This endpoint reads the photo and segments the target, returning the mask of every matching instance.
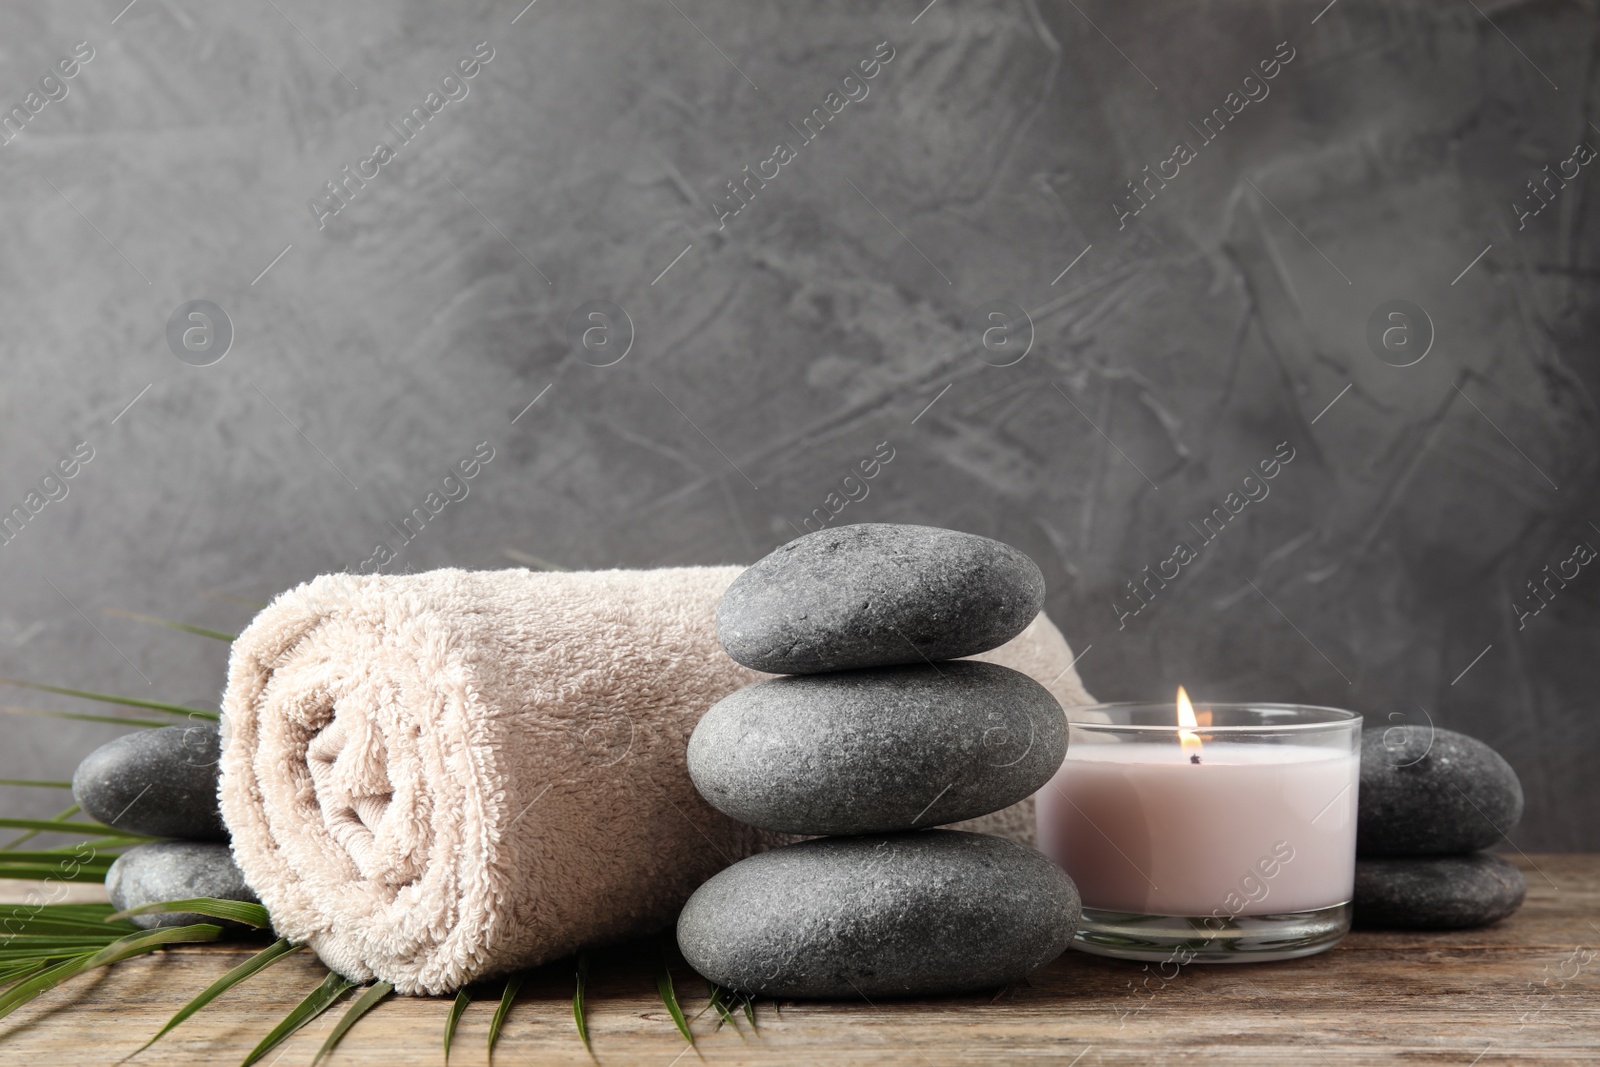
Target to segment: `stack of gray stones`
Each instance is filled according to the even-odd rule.
[[[1369,927],[1409,929],[1449,929],[1479,926],[1510,916],[1523,903],[1526,890],[1525,876],[1516,865],[1486,849],[1505,840],[1521,817],[1525,797],[1515,770],[1487,744],[1465,735],[1429,725],[1402,725],[1364,732],[1358,807],[1357,858],[1353,907],[1355,924]]]
[[[744,688],[710,708],[690,738],[687,766],[698,790],[711,805],[735,819],[779,835],[821,836],[755,855],[714,876],[697,890],[681,912],[676,935],[685,958],[701,975],[731,990],[782,997],[846,998],[932,994],[1004,986],[1063,952],[1075,932],[1081,903],[1069,877],[1040,853],[1004,838],[934,827],[993,813],[1031,795],[1052,777],[1066,753],[1063,709],[1042,685],[1016,670],[963,658],[996,648],[1024,630],[1043,606],[1044,581],[1034,562],[1014,548],[986,538],[931,527],[861,524],[808,534],[773,552],[735,579],[718,607],[718,637],[733,659],[758,671],[787,675]]]
[[[215,721],[197,720],[193,724],[150,729],[126,735],[96,749],[76,768],[71,785],[75,801],[84,812],[101,823],[138,834],[167,839],[129,848],[110,866],[105,883],[110,902],[120,910],[153,903],[202,897],[257,902],[231,857],[228,834],[218,808],[220,729]],[[136,915],[130,921],[144,928],[219,921],[196,914],[179,912]]]

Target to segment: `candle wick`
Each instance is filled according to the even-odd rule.
[[[1201,756],[1197,753],[1190,756],[1190,763],[1196,765],[1201,765]]]

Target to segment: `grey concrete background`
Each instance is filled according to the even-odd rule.
[[[1521,848],[1600,849],[1598,574],[1585,567],[1520,620],[1513,604],[1596,530],[1596,166],[1584,166],[1520,227],[1512,205],[1584,140],[1599,147],[1593,3],[1019,2],[740,4],[711,0],[432,4],[98,0],[0,9],[0,102],[13,107],[81,40],[95,56],[0,152],[0,505],[10,510],[80,441],[94,457],[0,552],[0,674],[204,704],[221,690],[227,647],[105,613],[119,608],[237,631],[257,601],[323,570],[357,567],[480,441],[495,457],[387,568],[514,566],[528,555],[573,568],[751,561],[783,542],[884,441],[894,456],[834,520],[948,525],[1007,540],[1038,559],[1089,689],[1101,698],[1271,699],[1348,705],[1380,725],[1429,720],[1485,738],[1513,762],[1529,792]],[[494,58],[320,230],[309,202],[347,164],[353,167],[482,40]],[[0,775],[60,777],[117,727],[16,716],[4,721]],[[174,308],[197,298],[223,307],[236,335],[225,359],[201,368],[175,359],[163,332]],[[1365,341],[1373,310],[1397,298],[1422,306],[1437,336],[1421,363],[1390,366]],[[568,343],[568,315],[594,299],[626,309],[634,344],[614,366]],[[1283,441],[1296,458],[1208,545],[1191,529]],[[1034,343],[1019,363],[965,326],[972,309],[998,299],[1028,310]],[[895,56],[811,143],[792,129],[884,41]],[[1209,145],[1194,130],[1283,41],[1295,56]],[[797,156],[720,230],[711,204],[782,140]],[[1124,228],[1113,205],[1183,138],[1200,151]],[[1199,551],[1136,617],[1125,585],[1185,540]],[[51,811],[60,795],[5,788],[10,811]],[[84,703],[8,689],[14,704],[94,712]]]

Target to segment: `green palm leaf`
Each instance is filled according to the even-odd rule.
[[[20,779],[0,779],[0,785],[5,785],[25,787],[36,787],[70,789],[72,782],[66,781]]]
[[[679,1031],[691,1047],[695,1046],[695,1040],[676,997],[671,976],[666,961],[664,949],[658,960],[656,978],[658,993]]]
[[[29,906],[17,906],[0,924],[0,932],[8,936],[38,934],[82,934],[102,937],[107,942],[128,933],[137,933],[140,929],[131,923],[121,922],[109,924],[105,921],[113,909],[107,904],[45,904]]]
[[[579,953],[576,962],[576,985],[573,1000],[573,1015],[577,1030],[585,1048],[594,1062],[599,1063],[592,1046],[585,1016],[585,989],[589,965],[589,961],[586,953]]]
[[[25,972],[94,952],[123,938],[144,932],[131,923],[121,922],[110,924],[101,921],[110,910],[109,906],[53,905],[14,908],[0,926],[4,934],[0,944],[0,982],[20,979]]]
[[[524,972],[517,972],[507,978],[500,1002],[491,1021],[487,1043],[488,1060],[492,1063],[492,1054],[501,1032],[504,1023],[523,981]]]
[[[220,715],[213,711],[192,708],[172,703],[120,696],[0,677],[0,684],[9,685],[127,707],[158,711],[185,717],[198,717],[219,721]]]
[[[146,842],[158,839],[94,822],[73,822],[58,817],[54,819],[0,818],[0,828],[10,828],[30,830],[37,832],[65,833],[77,830],[92,830],[104,837],[119,838],[129,842]]]
[[[21,921],[13,919],[6,922],[5,945],[0,947],[0,953],[10,950],[13,946],[20,945],[24,939],[84,937],[98,939],[101,944],[108,944],[119,937],[140,930],[131,924],[119,924],[111,928],[98,920],[82,920],[58,919]],[[13,922],[23,928],[14,931],[10,928]]]
[[[169,913],[176,912],[195,913],[231,921],[261,929],[270,926],[270,918],[265,908],[258,903],[212,898],[190,898],[181,900],[154,902],[117,912],[108,917],[108,921],[149,913]]]
[[[394,986],[388,982],[378,982],[367,989],[349,1008],[333,1029],[312,1061],[313,1067],[332,1051],[350,1028],[365,1014],[393,992]]]
[[[59,859],[54,863],[18,863],[0,862],[0,880],[40,881],[49,878],[65,882],[104,882],[110,864],[80,866],[76,871],[63,871]]]
[[[19,980],[37,972],[47,964],[40,962],[24,962],[17,964],[0,964],[0,986]]]
[[[43,965],[52,966],[83,957],[105,945],[104,941],[91,945],[72,947],[64,945],[51,949],[42,949],[34,951],[19,951],[5,954],[4,963],[6,967],[20,967],[34,965]]]
[[[86,929],[64,925],[38,929],[34,932],[6,935],[4,947],[0,947],[0,958],[51,950],[59,946],[66,950],[58,953],[63,956],[73,954],[76,949],[82,947],[103,947],[130,933],[142,932],[137,928],[126,929],[121,926],[109,931],[97,934]]]
[[[309,994],[270,1031],[242,1062],[241,1067],[250,1067],[284,1040],[317,1017],[356,984],[334,972],[330,972],[321,984]]]
[[[222,935],[221,927],[210,924],[197,924],[189,926],[165,928],[126,935],[97,951],[78,955],[12,985],[0,998],[0,1018],[67,979],[85,970],[118,962],[173,943],[215,941]]]
[[[86,934],[64,935],[38,934],[12,935],[0,953],[0,958],[10,962],[26,959],[62,958],[100,949],[126,935],[104,936],[98,937]]]
[[[232,642],[237,635],[153,616],[107,607],[105,614],[165,627],[187,633],[211,638],[225,642]]]
[[[63,849],[25,850],[7,848],[0,851],[0,878],[14,879],[74,881],[103,881],[110,866],[117,858],[116,853],[100,852],[91,844],[84,853],[85,841]],[[118,839],[118,845],[127,845],[126,841]]]
[[[141,1052],[186,1020],[225,991],[262,970],[275,961],[304,947],[290,943],[285,939],[281,939],[269,947],[253,955],[243,963],[233,968],[191,1000],[170,1019],[164,1027],[135,1052]]]
[[[28,715],[70,720],[106,723],[143,728],[153,728],[171,725],[165,721],[149,720],[117,716],[67,712],[50,709],[40,709],[9,705],[0,705],[0,712],[11,714]]]
[[[727,990],[720,986],[713,983],[711,989],[710,1005],[720,1018],[718,1029],[723,1024],[727,1024],[736,1032],[740,1032],[734,1017],[729,1009],[727,1001]]]
[[[468,987],[464,986],[457,991],[454,1002],[446,1020],[443,1039],[445,1065],[448,1065],[451,1045],[460,1019],[473,996]]]
[[[26,944],[43,944],[45,939],[86,938],[96,940],[101,944],[107,944],[128,933],[138,932],[138,928],[128,924],[118,924],[114,927],[108,927],[102,923],[60,921],[38,922],[27,922],[23,930],[13,932],[8,928],[0,948],[0,954],[20,950]]]
[[[748,994],[744,994],[742,1004],[744,1013],[753,1031],[759,1032],[754,1007],[753,997]]]
[[[118,850],[127,848],[136,843],[120,837],[98,837],[53,847],[44,851],[54,854],[63,854],[73,852],[81,848],[89,848],[97,855],[110,855],[114,858],[118,854],[109,850]],[[0,849],[0,859],[3,859],[10,849]],[[99,823],[86,824],[98,829]],[[68,825],[86,825],[69,823]]]
[[[64,821],[79,813],[81,809],[78,805],[74,804],[63,811],[52,817],[52,821]],[[10,849],[39,835],[40,831],[35,830],[24,834],[12,840],[8,845],[4,846],[5,849]]]

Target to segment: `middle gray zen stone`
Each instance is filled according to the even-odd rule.
[[[1022,800],[1047,783],[1063,761],[1067,745],[1066,720],[1060,705],[1042,685],[1016,670],[979,661],[950,661],[935,666],[889,667],[774,679],[741,689],[715,704],[699,722],[688,744],[688,769],[698,791],[712,805],[738,821],[764,829],[810,835],[876,833],[930,827],[984,815]]]
[[[71,788],[77,804],[95,820],[128,831],[151,836],[222,842],[230,840],[218,807],[220,728],[216,722],[199,722],[189,725],[155,728],[124,735],[94,750],[77,766]]]
[[[110,901],[119,911],[155,902],[207,897],[252,902],[259,902],[245,882],[226,845],[173,841],[163,841],[137,846],[122,854],[109,868],[105,884]],[[151,913],[130,918],[131,922],[145,928],[186,925],[193,923],[217,923],[236,930],[240,925],[193,913]]]
[[[717,610],[718,637],[730,656],[751,669],[778,674],[806,674],[854,668],[938,661],[973,655],[1000,646],[1026,628],[1043,606],[1045,587],[1039,568],[1022,552],[991,539],[950,530],[911,525],[863,524],[827,529],[797,538],[764,557],[733,581]]]
[[[844,998],[937,994],[1006,985],[1059,955],[1071,942],[1081,907],[1075,886],[1062,870],[1037,851],[998,837],[947,830],[930,830],[917,833],[809,841],[756,855],[726,869],[702,885],[685,905],[677,925],[678,945],[693,969],[713,982],[742,992],[783,997]]]
[[[1368,858],[1469,853],[1492,845],[1514,829],[1524,810],[1524,794],[1514,769],[1487,744],[1465,735],[1440,728],[1399,727],[1363,732],[1358,805],[1357,854]]]

